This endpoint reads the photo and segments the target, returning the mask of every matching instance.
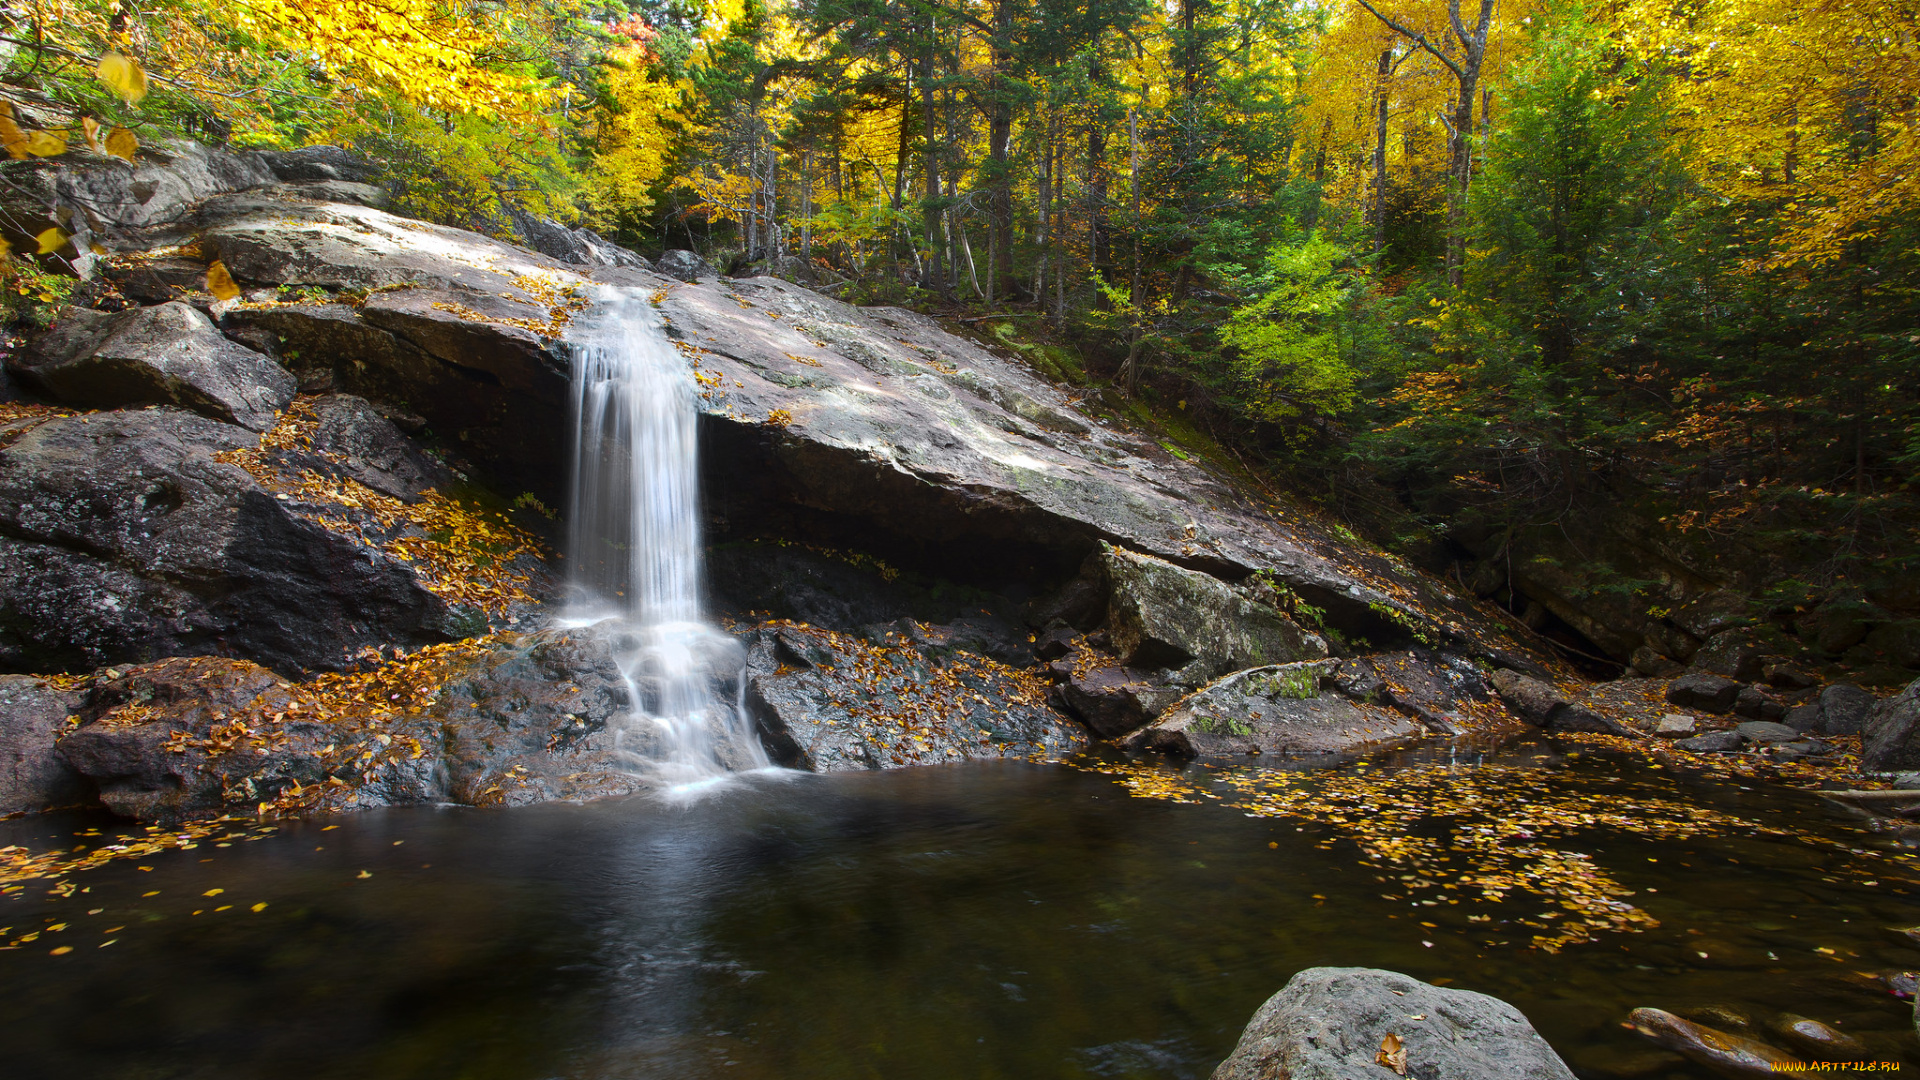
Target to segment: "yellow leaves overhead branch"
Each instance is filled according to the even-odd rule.
[[[445,111],[484,112],[515,119],[542,118],[554,95],[550,88],[535,78],[490,66],[482,59],[499,50],[501,26],[495,24],[506,15],[477,5],[446,5],[424,0],[322,0],[306,3],[283,0],[235,0],[241,24],[312,57],[336,79],[362,90],[388,90],[416,104]]]

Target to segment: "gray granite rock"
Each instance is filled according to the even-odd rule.
[[[1741,684],[1733,679],[1708,672],[1697,672],[1680,677],[1669,683],[1665,693],[1666,700],[1672,704],[1717,714],[1724,714],[1731,711],[1741,690]]]
[[[1678,741],[1675,745],[1684,750],[1695,753],[1714,753],[1736,751],[1746,744],[1745,738],[1736,731],[1719,731],[1702,734]]]
[[[57,687],[44,678],[21,675],[0,675],[0,815],[89,803],[92,796],[83,778],[55,753],[56,740],[67,731],[68,720],[80,700],[80,695]]]
[[[1866,771],[1894,771],[1920,768],[1920,680],[1916,680],[1897,694],[1878,702],[1867,716],[1862,729],[1863,747],[1861,766]]]
[[[712,280],[718,276],[712,265],[696,253],[683,249],[672,249],[664,252],[653,264],[656,272],[683,282],[697,283],[703,280]]]
[[[1335,675],[1340,662],[1324,660],[1253,668],[1228,675],[1184,699],[1127,741],[1129,746],[1191,758],[1214,760],[1243,759],[1250,755],[1300,755],[1339,753],[1410,740],[1427,732],[1424,725],[1385,705],[1357,702],[1339,690]]]
[[[1387,1080],[1398,1074],[1423,1080],[1572,1080],[1574,1074],[1517,1009],[1500,999],[1470,991],[1436,987],[1401,974],[1376,969],[1321,967],[1300,971],[1253,1016],[1234,1051],[1212,1074],[1212,1080]],[[1398,1040],[1405,1055],[1403,1070],[1391,1070],[1377,1062],[1389,1037]]]
[[[1316,659],[1328,655],[1325,640],[1300,628],[1278,610],[1240,595],[1214,577],[1157,558],[1109,546],[1099,556],[1100,569],[1108,584],[1108,633],[1120,661],[1129,667],[1169,669],[1169,682],[1192,689],[1229,672],[1253,667]]]
[[[172,404],[259,432],[273,426],[277,411],[287,405],[297,389],[294,377],[266,356],[229,340],[206,315],[184,303],[172,302],[149,308],[134,308],[110,315],[76,308],[12,366],[16,376],[59,402],[86,407],[106,408],[150,404]]]

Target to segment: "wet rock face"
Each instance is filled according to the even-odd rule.
[[[55,753],[56,740],[66,732],[70,716],[80,701],[80,695],[62,690],[46,680],[30,676],[0,675],[0,815],[90,803],[92,794],[80,775]]]
[[[170,404],[259,432],[273,426],[276,412],[291,400],[297,388],[293,377],[268,357],[230,341],[205,315],[183,303],[172,302],[149,308],[134,308],[111,315],[80,309],[70,313],[20,360],[10,362],[22,382],[67,405],[104,408],[151,404]]]
[[[1292,755],[1340,753],[1414,738],[1426,732],[1421,724],[1384,705],[1354,700],[1340,686],[1368,685],[1364,680],[1340,679],[1337,660],[1260,667],[1234,673],[1181,700],[1157,721],[1128,740],[1129,746],[1169,753],[1183,758],[1242,759],[1250,755]]]
[[[1426,1080],[1572,1080],[1572,1072],[1518,1010],[1497,998],[1467,991],[1436,987],[1397,973],[1375,969],[1321,967],[1301,971],[1261,1007],[1243,1033],[1232,1055],[1213,1072],[1211,1080],[1272,1080],[1277,1077],[1322,1080],[1374,1080],[1397,1073]],[[1377,1062],[1390,1035],[1405,1055],[1401,1069],[1390,1070]]]
[[[407,567],[377,550],[303,520],[244,471],[217,456],[253,446],[257,437],[237,427],[170,410],[68,416],[42,423],[0,451],[0,626],[0,666],[21,670],[72,670],[188,653],[230,651],[285,670],[336,667],[350,651],[371,645],[440,640],[448,621],[446,604],[420,586]]]
[[[1037,677],[948,646],[950,630],[903,621],[899,629],[875,642],[798,624],[770,624],[749,632],[747,703],[774,763],[817,771],[876,769],[990,758],[1057,758],[1080,749],[1087,740],[1079,727],[1047,706],[1044,685]]]

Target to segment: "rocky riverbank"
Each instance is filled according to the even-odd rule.
[[[295,812],[432,801],[496,805],[634,791],[610,731],[633,704],[615,663],[622,627],[553,628],[568,419],[568,323],[605,288],[645,294],[698,380],[713,601],[742,645],[738,674],[717,690],[747,704],[775,761],[807,769],[887,768],[984,757],[1061,758],[1100,738],[1189,758],[1330,754],[1522,725],[1624,738],[1681,733],[1680,720],[1605,705],[1454,591],[1359,542],[1305,508],[1254,495],[1079,394],[914,312],[854,308],[783,280],[723,280],[683,252],[654,267],[595,238],[545,236],[548,254],[391,214],[363,168],[335,149],[249,155],[177,143],[138,162],[45,163],[4,209],[14,231],[59,218],[71,227],[78,300],[47,332],[16,344],[0,409],[0,671],[0,812],[96,801],[122,815],[167,820],[234,810]],[[1919,766],[1911,692],[1891,703],[1804,673],[1785,658],[1715,648],[1660,693],[1691,720],[1680,751],[1742,750],[1817,763],[1864,735],[1870,769]],[[206,291],[216,263],[238,284],[237,297]],[[1728,712],[1751,723],[1711,733]]]

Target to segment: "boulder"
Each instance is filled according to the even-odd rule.
[[[1840,598],[1821,605],[1801,616],[1795,621],[1795,630],[1801,640],[1830,656],[1838,656],[1864,641],[1874,625],[1889,618],[1888,613],[1857,598]]]
[[[345,475],[379,492],[410,502],[418,500],[426,491],[443,488],[454,479],[445,467],[422,452],[386,417],[365,400],[351,395],[331,395],[319,398],[314,407],[316,423],[312,443],[313,450],[331,459]]]
[[[1692,673],[1669,682],[1664,696],[1667,703],[1717,714],[1725,714],[1731,711],[1741,690],[1741,684],[1734,680],[1709,673]]]
[[[135,308],[109,315],[76,308],[13,366],[17,377],[58,401],[84,407],[110,408],[148,404],[171,404],[256,431],[267,430],[298,388],[293,377],[268,357],[231,341],[201,312],[181,302],[168,302],[152,308]]]
[[[166,409],[72,416],[43,422],[0,451],[0,670],[73,670],[194,653],[223,652],[286,671],[336,667],[361,647],[443,640],[450,615],[446,603],[420,585],[410,567],[357,539],[307,520],[221,455],[256,446],[257,436],[236,426]]]
[[[343,809],[430,803],[494,806],[628,794],[645,786],[619,752],[617,734],[630,708],[630,693],[613,655],[621,631],[606,624],[443,647],[372,673],[343,701],[339,684],[295,684],[248,662],[211,657],[177,658],[105,673],[86,691],[82,725],[58,742],[57,755],[98,789],[101,804],[121,816],[165,822],[272,802],[284,809]]]
[[[1430,732],[1446,735],[1460,734],[1468,727],[1467,707],[1490,699],[1490,682],[1475,665],[1460,657],[1422,648],[1374,654],[1344,660],[1332,676],[1340,690],[1354,700],[1388,705],[1420,721]]]
[[[1339,691],[1338,661],[1320,661],[1259,667],[1233,673],[1184,698],[1153,723],[1127,740],[1130,748],[1154,750],[1185,758],[1229,760],[1255,755],[1341,754],[1376,745],[1405,741],[1425,733],[1424,726],[1386,706],[1356,701]]]
[[[528,248],[563,263],[582,266],[603,266],[651,269],[651,265],[641,256],[604,238],[589,229],[568,226],[549,218],[532,215],[508,204],[507,210],[517,238]]]
[[[1887,622],[1875,627],[1866,637],[1862,643],[1877,662],[1903,668],[1920,667],[1920,620],[1908,619]]]
[[[1721,631],[1705,641],[1692,658],[1690,667],[1695,671],[1712,674],[1742,682],[1751,682],[1761,677],[1766,660],[1767,648],[1756,631],[1746,628],[1736,628]]]
[[[984,758],[1058,758],[1085,746],[1085,733],[1047,706],[1045,686],[1038,677],[961,650],[941,654],[939,637],[905,619],[899,627],[875,641],[782,620],[749,631],[746,702],[775,763],[816,771],[880,769]]]
[[[1786,725],[1765,721],[1749,721],[1736,726],[1734,731],[1745,740],[1761,745],[1769,745],[1793,742],[1801,738],[1801,733]]]
[[[58,755],[97,789],[100,803],[119,816],[148,820],[172,821],[223,810],[234,783],[252,780],[245,796],[230,801],[249,803],[272,797],[274,787],[258,782],[270,776],[282,783],[319,784],[327,777],[317,757],[328,733],[314,724],[275,725],[274,737],[261,743],[268,753],[238,755],[247,775],[240,779],[216,761],[229,718],[249,708],[265,713],[286,710],[289,684],[271,671],[246,661],[212,657],[170,659],[109,674],[90,692],[86,708],[87,722],[58,742]],[[191,746],[173,734],[183,730],[200,744]]]
[[[1518,1010],[1500,999],[1464,990],[1437,987],[1398,973],[1375,969],[1322,967],[1300,971],[1256,1012],[1231,1055],[1212,1073],[1212,1080],[1380,1080],[1397,1074],[1427,1080],[1571,1080],[1574,1074]],[[1398,1063],[1391,1069],[1381,1063],[1383,1056]]]
[[[1656,723],[1653,733],[1663,738],[1684,738],[1694,735],[1696,731],[1696,721],[1691,715],[1674,713],[1663,715]]]
[[[1737,593],[1723,589],[1717,589],[1701,595],[1675,608],[1670,617],[1673,623],[1694,637],[1705,641],[1726,630],[1752,624],[1747,599]]]
[[[1061,705],[1084,723],[1095,736],[1108,739],[1117,738],[1137,730],[1154,720],[1170,704],[1182,696],[1182,691],[1168,687],[1152,673],[1111,663],[1080,666],[1069,660],[1055,662],[1052,669],[1059,679],[1054,691]]]
[[[1915,680],[1900,692],[1875,704],[1865,720],[1862,729],[1863,745],[1861,767],[1863,771],[1879,772],[1920,769],[1920,680]]]
[[[147,231],[184,222],[193,208],[210,198],[274,183],[275,177],[261,156],[206,146],[183,139],[160,138],[145,142],[136,162],[82,155],[30,159],[9,173],[9,182],[0,200],[0,220],[6,223],[0,234],[18,250],[33,250],[33,238],[46,228],[59,226],[72,235],[76,268],[87,273],[94,261],[93,246],[146,248]]]
[[[1108,546],[1100,558],[1100,570],[1108,585],[1108,635],[1122,663],[1130,667],[1169,669],[1168,682],[1194,688],[1229,672],[1253,667],[1316,659],[1328,655],[1325,640],[1300,628],[1276,608],[1250,600],[1209,575],[1179,567],[1165,560]]]
[[[1861,734],[1868,716],[1878,701],[1873,694],[1855,685],[1844,683],[1834,683],[1821,690],[1818,702],[1820,721],[1817,729],[1820,734],[1836,736]]]
[[[0,675],[0,815],[90,803],[92,794],[82,777],[55,753],[56,740],[64,733],[81,696],[36,676]]]
[[[1524,720],[1551,732],[1583,732],[1632,737],[1634,733],[1623,725],[1573,701],[1553,686],[1507,668],[1495,672],[1490,680],[1503,702]]]
[[[1787,705],[1771,693],[1757,685],[1742,687],[1736,697],[1733,710],[1736,715],[1757,720],[1776,720],[1786,717]]]
[[[696,253],[683,249],[672,249],[666,251],[654,261],[653,268],[657,273],[688,283],[697,283],[703,279],[711,280],[719,276],[712,265]]]
[[[1674,744],[1681,749],[1694,753],[1716,753],[1737,751],[1746,744],[1746,738],[1737,731],[1714,731],[1681,740]]]
[[[277,180],[295,183],[337,181],[366,184],[378,183],[380,169],[370,161],[344,148],[328,145],[313,145],[286,151],[264,151],[259,153],[260,158]]]
[[[1634,650],[1630,657],[1630,665],[1641,674],[1651,678],[1669,678],[1679,675],[1685,670],[1684,666],[1660,653],[1650,646],[1642,645]]]

